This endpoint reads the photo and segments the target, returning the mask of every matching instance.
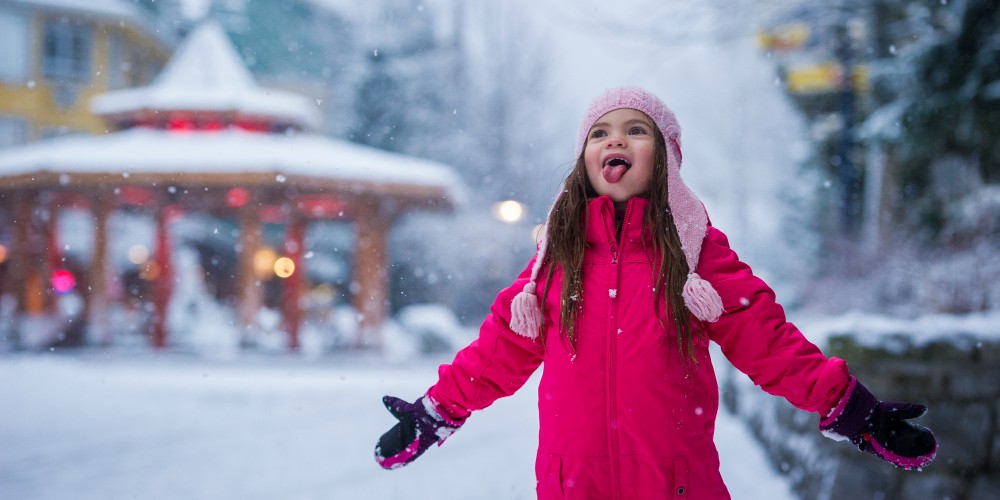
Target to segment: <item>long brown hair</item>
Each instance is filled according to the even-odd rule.
[[[656,128],[653,170],[649,191],[644,195],[650,203],[644,217],[643,238],[645,242],[645,231],[651,231],[654,254],[658,258],[654,265],[654,310],[662,327],[666,327],[666,317],[669,310],[677,335],[678,347],[688,361],[695,363],[694,337],[700,333],[683,301],[682,292],[689,270],[668,203],[667,174],[667,156],[663,134]],[[563,270],[559,320],[559,332],[575,351],[578,333],[577,320],[582,303],[583,258],[586,247],[585,232],[588,200],[597,195],[587,177],[582,151],[564,183],[563,192],[558,196],[547,221],[547,246],[542,266],[546,276],[543,296],[547,298],[556,266]],[[543,322],[545,317],[545,299],[541,305]],[[541,331],[543,336],[546,329],[543,324]],[[663,311],[664,297],[667,307]]]

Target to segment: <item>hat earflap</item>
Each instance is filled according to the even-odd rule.
[[[723,309],[721,297],[711,284],[698,275],[697,269],[703,241],[707,233],[708,223],[708,216],[703,204],[681,179],[679,170],[681,161],[680,144],[675,136],[667,139],[673,147],[667,147],[667,175],[668,201],[674,222],[689,269],[688,275],[682,291],[682,296],[689,311],[701,321],[714,322],[720,319]]]
[[[513,332],[533,340],[539,336],[542,319],[536,292],[538,275],[545,255],[547,244],[547,225],[542,228],[542,236],[531,272],[529,282],[525,285],[524,289],[515,296],[511,304],[511,314],[510,327]]]

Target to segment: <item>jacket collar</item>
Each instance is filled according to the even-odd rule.
[[[651,249],[652,240],[648,232],[645,236],[649,241],[643,243],[643,224],[645,213],[649,204],[647,199],[640,197],[633,197],[627,202],[624,217],[621,234],[617,234],[616,217],[614,202],[606,195],[589,200],[587,208],[586,227],[586,240],[589,247],[599,255],[605,255],[613,257],[618,254],[629,254],[635,251],[646,253],[643,249]]]

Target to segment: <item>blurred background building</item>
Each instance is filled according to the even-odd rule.
[[[0,4],[0,43],[5,48],[0,61],[0,148],[70,133],[99,133],[106,130],[102,120],[90,112],[89,103],[93,96],[107,91],[149,83],[165,63],[175,44],[176,36],[165,24],[153,2],[86,1],[64,2],[21,0],[6,0]]]
[[[996,1],[889,0],[820,2],[811,0],[642,3],[642,19],[598,2],[478,5],[456,0],[385,0],[362,4],[345,0],[0,0],[0,154],[60,135],[113,135],[142,113],[95,112],[97,94],[150,86],[184,38],[206,17],[223,28],[241,62],[263,89],[300,95],[317,114],[313,132],[338,140],[452,166],[472,197],[452,214],[405,212],[393,221],[387,244],[383,309],[391,321],[410,316],[408,308],[432,306],[466,329],[478,324],[497,291],[507,285],[533,254],[533,235],[569,165],[578,113],[590,97],[609,85],[638,82],[667,97],[685,125],[685,176],[750,263],[783,291],[784,304],[825,314],[861,309],[910,316],[929,311],[964,313],[1000,308],[1000,262],[995,258],[1000,230],[1000,123],[996,33],[999,25]],[[177,224],[209,291],[222,314],[235,314],[239,221],[228,216],[207,218],[202,225]],[[303,235],[311,254],[311,281],[332,285],[309,296],[323,303],[355,304],[349,256],[358,241],[354,227],[324,222]],[[84,260],[93,244],[68,221],[91,228],[95,221],[70,210],[61,217],[61,254]],[[17,201],[10,197],[0,215],[0,255],[11,255],[17,236]],[[136,234],[154,257],[154,220],[135,210]],[[283,244],[283,227],[264,223],[261,236],[273,249]],[[280,325],[280,307],[262,307],[267,325]],[[10,264],[6,264],[3,296],[15,296]],[[42,229],[47,209],[31,214]],[[179,130],[200,121],[179,119],[174,124]],[[36,286],[53,291],[48,277]],[[27,246],[44,253],[36,239]]]

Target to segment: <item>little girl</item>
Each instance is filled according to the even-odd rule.
[[[906,422],[925,413],[924,405],[881,402],[849,374],[845,361],[826,357],[787,320],[771,289],[730,249],[726,236],[710,224],[703,205],[681,180],[680,126],[671,110],[655,96],[640,88],[623,87],[608,91],[592,101],[579,130],[576,162],[550,212],[536,256],[513,284],[499,293],[475,340],[439,369],[439,381],[413,404],[387,395],[382,401],[399,422],[380,438],[375,450],[376,461],[387,470],[406,465],[462,426],[471,413],[517,391],[544,361],[545,366],[539,385],[539,446],[536,459],[537,498],[730,498],[719,471],[719,460],[713,437],[719,395],[708,347],[710,340],[718,343],[728,360],[767,392],[784,397],[795,407],[820,414],[819,429],[829,437],[851,443],[900,467],[913,470],[931,462],[938,447],[929,429]]]

